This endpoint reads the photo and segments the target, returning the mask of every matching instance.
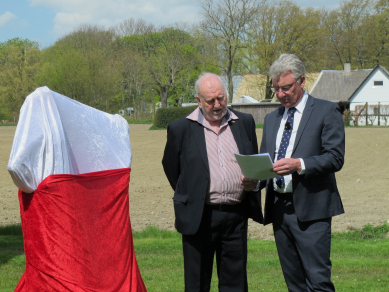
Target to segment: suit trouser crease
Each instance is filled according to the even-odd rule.
[[[273,228],[278,252],[282,269],[289,291],[335,291],[334,285],[331,281],[331,263],[330,259],[331,237],[331,218],[304,222],[299,221],[295,212],[292,200],[281,198],[276,198],[274,206],[274,217]]]

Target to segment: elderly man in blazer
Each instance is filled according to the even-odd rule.
[[[199,107],[187,117],[183,117],[169,124],[167,132],[167,141],[162,162],[165,173],[174,191],[175,228],[182,234],[184,263],[185,291],[210,291],[214,255],[216,254],[217,272],[219,280],[219,291],[248,291],[246,270],[247,254],[247,221],[249,216],[259,222],[263,222],[260,198],[259,185],[256,181],[244,178],[234,156],[234,152],[247,155],[258,153],[258,148],[254,121],[252,116],[227,109],[227,100],[226,91],[219,77],[215,74],[205,73],[200,76],[195,85]]]
[[[330,248],[331,244],[331,217],[344,213],[343,207],[338,190],[334,173],[340,170],[344,164],[345,142],[344,125],[339,107],[333,102],[317,99],[309,95],[304,91],[305,79],[305,69],[303,63],[293,54],[282,54],[272,65],[269,72],[272,78],[273,90],[282,106],[265,117],[263,135],[260,149],[260,153],[269,153],[274,161],[273,170],[282,177],[266,181],[266,195],[264,224],[273,223],[274,234],[283,273],[289,291],[335,291],[331,278]]]

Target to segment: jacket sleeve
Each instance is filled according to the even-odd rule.
[[[266,128],[267,126],[266,119],[267,121],[267,116],[265,116],[264,124],[263,129],[262,138],[261,142],[260,149],[259,153],[268,153],[268,151],[266,145],[266,136],[267,132]],[[267,180],[262,180],[260,183],[260,189],[262,189],[266,187]]]
[[[327,108],[324,118],[323,125],[321,131],[321,154],[304,158],[305,170],[305,177],[308,177],[324,173],[331,173],[339,171],[343,167],[345,150],[345,135],[343,119],[339,107],[335,103],[331,103]]]
[[[251,115],[250,120],[250,125],[251,141],[253,146],[254,152],[253,154],[258,154],[258,145],[256,133],[256,128],[254,119]]]
[[[167,133],[167,140],[162,161],[163,168],[166,176],[173,190],[175,190],[180,173],[180,140],[177,136],[172,126],[168,124]]]

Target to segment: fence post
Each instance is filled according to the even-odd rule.
[[[367,101],[365,105],[366,107],[366,119],[365,126],[368,126],[368,104]]]
[[[378,102],[378,126],[380,126],[380,102]]]

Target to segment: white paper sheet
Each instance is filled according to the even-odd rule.
[[[46,177],[52,174],[80,174],[105,170],[131,167],[132,157],[128,124],[124,118],[118,115],[112,115],[88,106],[50,90],[48,87],[40,87],[27,97],[21,109],[18,123],[7,168],[17,187],[26,192],[33,192]]]
[[[270,170],[273,168],[273,163],[271,158],[268,153],[263,154],[247,155],[243,155],[234,153],[238,163],[241,169],[244,176],[248,178],[259,180],[264,180],[278,177],[280,176]]]

